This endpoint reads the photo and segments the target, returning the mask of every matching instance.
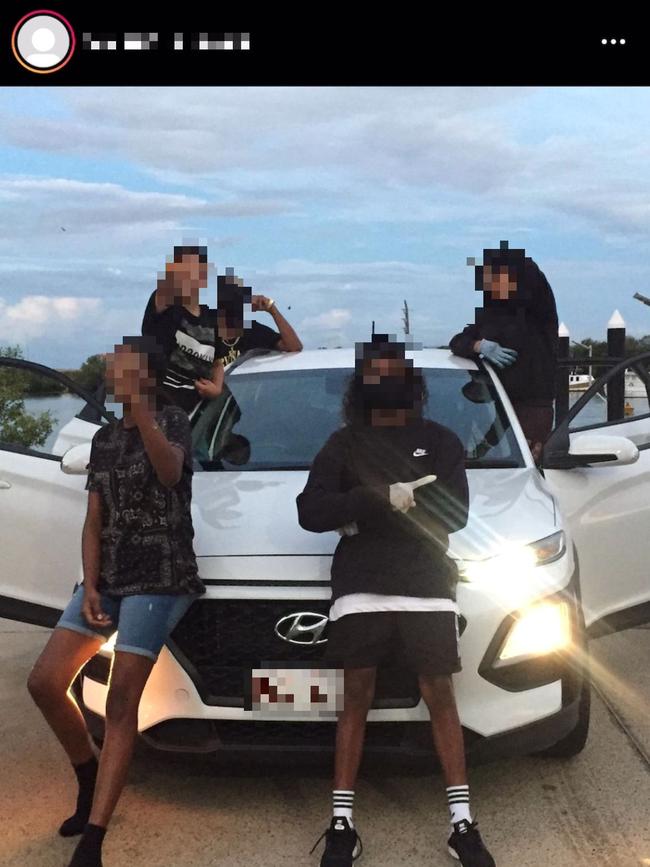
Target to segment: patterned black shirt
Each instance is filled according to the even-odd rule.
[[[184,458],[181,479],[173,488],[166,488],[159,480],[146,452],[138,427],[125,428],[122,420],[99,429],[93,437],[86,490],[100,492],[102,504],[101,559],[98,590],[113,596],[125,596],[143,594],[166,594],[203,593],[205,588],[199,577],[192,541],[194,534],[191,515],[191,495],[192,469],[190,424],[184,411],[178,407],[168,405],[157,417],[157,422],[168,440],[184,450]]]

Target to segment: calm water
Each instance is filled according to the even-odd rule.
[[[597,396],[592,398],[583,410],[576,416],[572,422],[572,427],[585,426],[607,421],[607,400]],[[628,418],[644,414],[649,412],[648,403],[647,398],[629,398],[625,401],[632,406],[634,411]],[[581,393],[570,394],[570,407],[581,397]]]

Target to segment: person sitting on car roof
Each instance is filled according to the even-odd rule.
[[[199,290],[207,286],[208,274],[207,247],[189,246],[178,246],[174,248],[173,261],[167,263],[165,273],[158,281],[157,287],[150,297],[143,317],[142,334],[153,336],[164,348],[168,360],[162,388],[167,399],[191,414],[203,399],[214,399],[220,395],[223,387],[224,367],[220,353],[223,347],[217,337],[213,313],[207,305],[199,303]]]
[[[235,276],[233,270],[229,268],[226,275],[217,277],[218,291],[216,317],[219,342],[219,357],[226,366],[250,349],[270,349],[283,352],[301,352],[303,345],[294,329],[280,312],[274,299],[260,294],[252,295],[250,287],[244,286],[242,279]],[[278,329],[277,331],[254,320],[247,324],[245,320],[245,303],[250,303],[252,312],[266,312],[270,314]]]

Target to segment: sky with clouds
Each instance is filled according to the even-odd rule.
[[[107,351],[124,335],[139,332],[143,309],[172,246],[192,237],[206,244],[218,274],[230,265],[256,291],[273,296],[308,347],[346,345],[367,338],[374,318],[377,330],[400,333],[402,301],[410,303],[412,338],[438,346],[473,319],[478,297],[466,259],[506,239],[536,259],[555,291],[559,315],[575,338],[602,337],[613,309],[619,308],[632,335],[650,334],[650,310],[631,298],[635,291],[650,295],[650,88],[48,88],[3,88],[0,97],[0,345],[20,343],[28,358],[57,367],[76,367],[91,353]],[[215,274],[201,301],[215,306]]]

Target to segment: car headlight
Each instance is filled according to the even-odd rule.
[[[461,580],[469,582],[503,578],[516,578],[518,574],[540,565],[546,565],[562,557],[566,550],[565,535],[563,531],[559,531],[536,542],[525,545],[514,545],[495,556],[481,560],[463,560],[458,562],[459,574]]]
[[[511,627],[494,663],[495,667],[568,649],[572,641],[571,613],[569,604],[561,599],[535,603],[518,614]]]

